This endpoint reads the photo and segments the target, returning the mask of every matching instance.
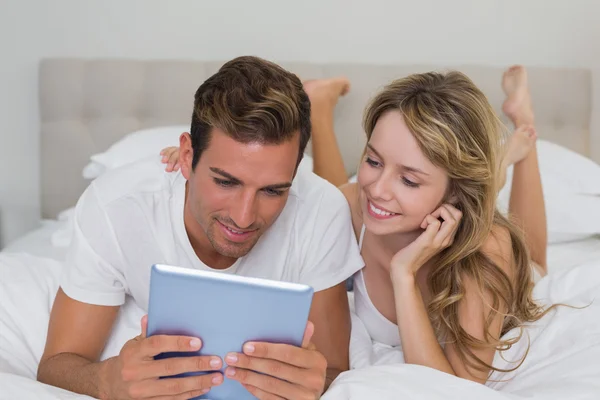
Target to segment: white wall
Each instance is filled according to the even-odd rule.
[[[0,238],[0,247],[35,226],[39,213],[39,155],[37,95],[37,64],[40,58],[53,56],[226,59],[242,54],[254,54],[278,60],[346,61],[385,63],[427,62],[451,64],[474,63],[505,65],[517,62],[530,65],[600,67],[600,2],[593,0],[342,0],[178,0],[174,1],[160,0],[0,0]]]

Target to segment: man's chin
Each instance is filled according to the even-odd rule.
[[[239,258],[244,256],[248,254],[252,249],[256,243],[232,243],[224,239],[219,243],[213,243],[213,247],[217,252],[223,256],[233,258]]]
[[[239,258],[248,254],[256,244],[261,236],[262,232],[258,229],[245,238],[245,240],[239,240],[242,238],[236,238],[233,240],[227,237],[218,226],[218,221],[208,231],[208,238],[214,250],[223,256],[233,258]]]

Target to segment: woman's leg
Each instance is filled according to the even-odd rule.
[[[334,110],[339,98],[348,92],[350,85],[348,80],[344,78],[336,78],[332,79],[314,80],[304,82],[304,87],[310,99],[311,104],[312,144],[313,172],[325,179],[337,187],[347,183],[348,179],[342,157],[339,149],[334,131]]]
[[[534,126],[535,120],[527,80],[527,72],[523,66],[513,66],[504,73],[502,85],[507,97],[502,109],[512,121],[515,127],[515,132],[506,145],[506,151],[502,166],[503,170],[512,164],[514,165],[511,191],[509,205],[509,216],[522,228],[532,260],[538,265],[542,275],[547,274],[547,228],[545,206],[535,143],[537,137]]]

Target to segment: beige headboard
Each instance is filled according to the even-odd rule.
[[[45,59],[40,66],[41,164],[41,204],[43,218],[54,218],[58,212],[74,205],[88,183],[82,176],[82,170],[91,155],[104,150],[124,135],[138,129],[157,126],[188,124],[190,120],[194,94],[198,86],[219,68],[222,62],[129,60]],[[538,128],[541,137],[558,143],[590,157],[590,123],[592,111],[592,72],[585,69],[528,68]],[[364,143],[361,120],[364,107],[371,96],[389,80],[417,72],[448,69],[441,65],[400,65],[382,66],[362,64],[316,64],[279,62],[304,79],[344,75],[350,78],[353,86],[349,95],[342,100],[336,110],[336,132],[348,174],[353,174]],[[470,65],[451,67],[466,73],[481,87],[499,114],[503,97],[500,85],[503,68]]]

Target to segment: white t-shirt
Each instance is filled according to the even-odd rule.
[[[123,305],[126,295],[131,295],[142,309],[147,310],[151,266],[157,263],[204,270],[212,269],[199,260],[190,243],[184,225],[185,178],[179,173],[167,173],[159,159],[155,157],[108,172],[92,182],[79,200],[75,211],[72,240],[60,286],[69,297],[85,303],[112,306]],[[352,228],[349,206],[341,192],[331,184],[310,172],[305,171],[297,174],[284,209],[273,225],[266,231],[249,253],[221,272],[284,281],[307,284],[320,291],[342,282],[364,266]]]

